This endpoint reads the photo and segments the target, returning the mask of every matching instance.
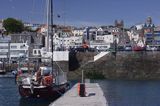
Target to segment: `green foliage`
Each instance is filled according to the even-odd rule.
[[[23,31],[24,30],[24,26],[22,22],[13,18],[9,18],[5,19],[3,23],[3,27],[6,29],[7,33],[19,33]]]
[[[93,79],[105,79],[105,77],[101,71],[93,70],[89,70],[85,72],[85,74],[86,78]]]

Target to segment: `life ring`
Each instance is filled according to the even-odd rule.
[[[52,76],[44,76],[43,81],[42,79],[42,84],[46,86],[48,86],[52,85],[53,81],[53,80]]]

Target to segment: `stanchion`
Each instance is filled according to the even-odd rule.
[[[79,93],[81,97],[85,97],[86,96],[85,93],[85,85],[86,84],[82,83],[80,85],[80,92]]]
[[[78,93],[80,97],[85,97],[86,96],[85,85],[84,83],[78,83]]]

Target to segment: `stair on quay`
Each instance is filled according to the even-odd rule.
[[[101,52],[98,54],[94,56],[94,62],[98,60],[111,52],[108,51],[106,52]]]

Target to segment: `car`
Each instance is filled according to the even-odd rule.
[[[129,45],[130,46],[125,46],[125,51],[132,51],[132,47]]]
[[[156,47],[151,47],[152,52],[153,51],[157,51],[158,48]]]
[[[108,46],[98,46],[97,45],[96,50],[101,51],[107,51],[109,49]]]
[[[117,51],[124,51],[125,50],[124,46],[118,46],[117,49]]]

